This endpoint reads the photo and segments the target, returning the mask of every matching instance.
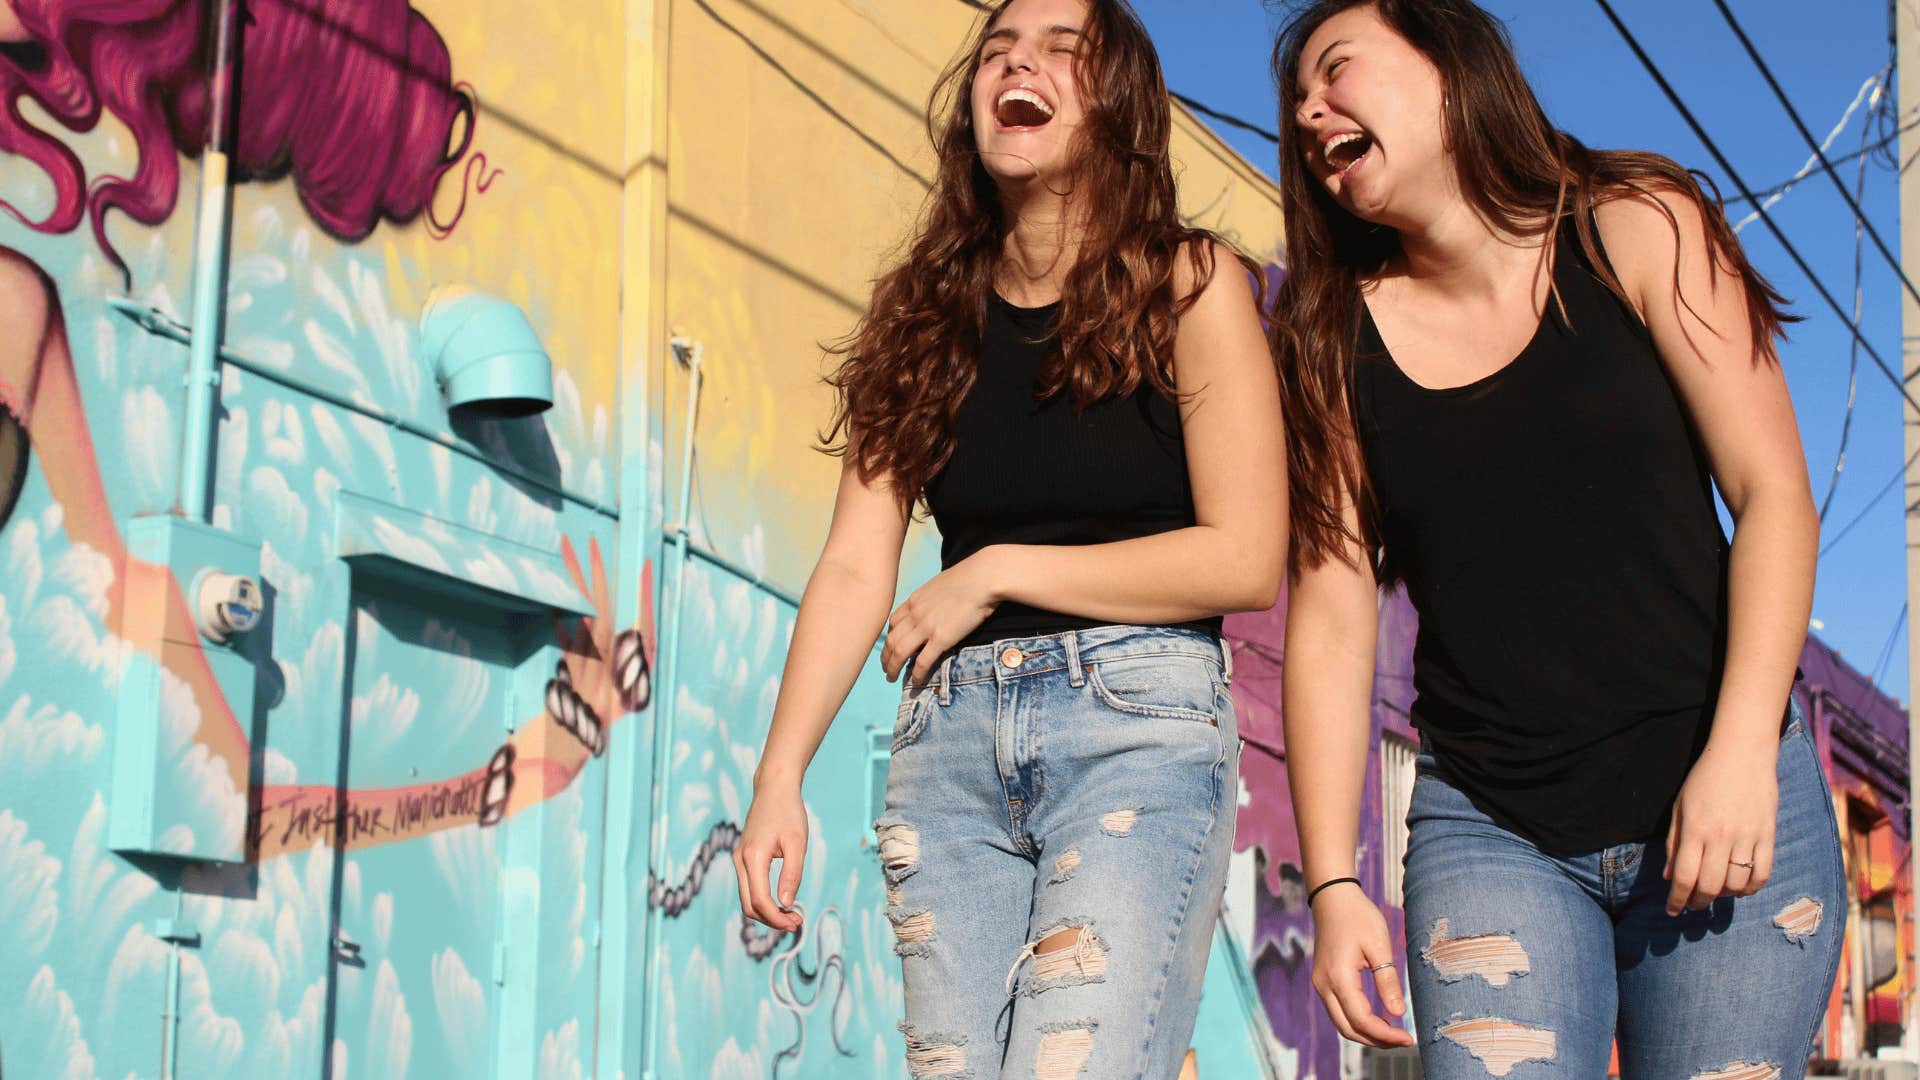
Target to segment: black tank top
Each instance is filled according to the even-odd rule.
[[[1020,309],[994,294],[989,301],[975,382],[960,406],[955,423],[955,448],[945,467],[927,484],[927,502],[942,536],[941,565],[946,569],[993,544],[1086,545],[1131,539],[1193,525],[1196,521],[1179,414],[1176,405],[1145,384],[1132,396],[1105,400],[1076,413],[1065,391],[1041,402],[1036,392],[1040,362],[1053,350],[1053,328],[1060,305]],[[1102,625],[1099,621],[1007,601],[962,642],[961,647]],[[1181,624],[1219,636],[1222,619],[1214,617]]]
[[[1508,366],[1474,383],[1445,391],[1420,388],[1395,364],[1363,304],[1354,387],[1367,468],[1379,500],[1384,558],[1405,584],[1420,619],[1415,651],[1413,720],[1447,776],[1496,822],[1554,852],[1583,852],[1656,836],[1708,734],[1723,663],[1728,546],[1716,514],[1706,457],[1642,321],[1595,277],[1569,227],[1558,231],[1554,276],[1567,316],[1551,301],[1533,339]]]

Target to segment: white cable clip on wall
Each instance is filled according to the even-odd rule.
[[[253,578],[208,568],[196,575],[193,586],[193,608],[196,625],[202,634],[214,643],[224,643],[231,635],[247,633],[255,627],[260,617],[263,605],[260,587]]]

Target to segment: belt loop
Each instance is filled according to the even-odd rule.
[[[1078,641],[1078,631],[1068,631],[1064,636],[1067,666],[1069,674],[1070,687],[1079,688],[1085,683],[1084,672],[1081,665]]]
[[[1222,653],[1223,673],[1223,683],[1231,685],[1233,673],[1233,651],[1231,642],[1223,633],[1219,639]]]
[[[938,702],[943,707],[951,705],[950,672],[954,657],[950,654],[940,662],[938,672],[939,687],[938,692]]]

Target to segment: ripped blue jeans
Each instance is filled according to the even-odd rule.
[[[905,1049],[909,1074],[918,1077],[1172,1080],[1189,1047],[1214,924],[1225,885],[1235,817],[1240,744],[1230,690],[1230,655],[1213,636],[1189,629],[1107,626],[959,649],[943,661],[927,684],[907,688],[897,718],[883,816],[875,823],[905,992]]]
[[[1410,983],[1426,1080],[1459,1080],[1605,1077],[1616,1032],[1623,1080],[1798,1080],[1802,1075],[1837,972],[1846,921],[1845,881],[1832,798],[1797,705],[1777,751],[1779,801],[1772,877],[1751,897],[1724,897],[1703,910],[1666,915],[1665,836],[1575,856],[1550,855],[1492,822],[1452,785],[1428,753],[1417,756],[1405,877]]]

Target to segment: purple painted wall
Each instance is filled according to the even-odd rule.
[[[1248,794],[1237,823],[1236,848],[1252,851],[1261,872],[1255,887],[1255,927],[1247,958],[1278,1042],[1299,1054],[1298,1078],[1328,1080],[1339,1076],[1340,1042],[1310,983],[1314,928],[1305,906],[1300,853],[1287,780],[1281,713],[1281,670],[1287,602],[1284,596],[1272,611],[1229,617],[1224,628],[1235,649],[1235,703],[1247,748],[1242,759],[1242,778]],[[1416,618],[1403,592],[1396,590],[1382,603],[1370,732],[1370,756],[1362,805],[1357,868],[1369,895],[1380,898],[1383,887],[1380,746],[1383,731],[1417,739],[1406,716],[1413,697],[1411,674]],[[1404,967],[1404,914],[1396,905],[1384,909],[1396,943],[1397,961]]]

